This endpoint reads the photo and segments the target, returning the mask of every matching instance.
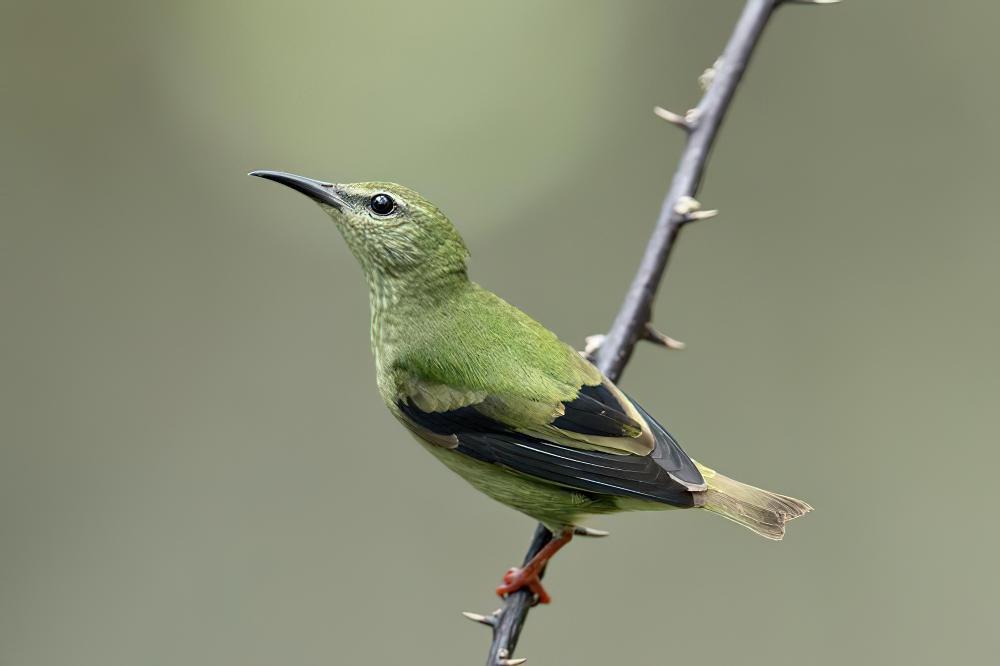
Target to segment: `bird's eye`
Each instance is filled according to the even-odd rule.
[[[396,203],[392,197],[384,193],[380,193],[373,196],[369,202],[369,207],[376,215],[385,216],[389,215],[396,210]]]

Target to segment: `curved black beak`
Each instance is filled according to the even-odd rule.
[[[289,173],[265,170],[255,170],[247,175],[259,177],[274,181],[287,186],[309,197],[319,203],[333,207],[339,210],[343,210],[343,203],[336,195],[333,184]]]

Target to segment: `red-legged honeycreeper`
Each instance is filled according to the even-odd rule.
[[[702,508],[738,523],[767,538],[781,540],[787,522],[812,510],[805,502],[740,483],[692,460],[658,422],[615,386],[598,369],[542,325],[467,277],[468,249],[447,216],[415,191],[393,183],[332,184],[282,172],[256,171],[250,174],[275,181],[311,197],[333,220],[365,272],[370,292],[372,345],[379,391],[389,410],[429,452],[479,490],[543,523],[556,537],[525,567],[509,570],[497,592],[502,596],[528,586],[543,603],[549,600],[537,576],[548,559],[576,533],[588,533],[580,522],[591,516],[629,510]]]

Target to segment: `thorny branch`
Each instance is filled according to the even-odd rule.
[[[645,340],[670,348],[682,348],[683,344],[655,330],[652,326],[652,305],[672,251],[682,228],[689,223],[715,216],[717,211],[702,210],[695,197],[701,183],[710,152],[722,122],[750,60],[751,55],[775,9],[786,2],[794,4],[831,4],[839,0],[748,0],[721,57],[701,78],[705,91],[697,106],[682,115],[657,107],[655,114],[687,132],[688,138],[653,232],[646,248],[637,272],[608,334],[588,338],[586,352],[613,382],[619,379],[638,341]],[[527,660],[513,655],[521,630],[534,600],[531,591],[523,589],[508,596],[500,609],[487,616],[471,613],[463,613],[471,620],[490,626],[494,632],[486,666],[517,666]],[[552,534],[539,523],[524,559],[527,564],[552,538]]]

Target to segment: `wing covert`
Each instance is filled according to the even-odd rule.
[[[517,431],[485,414],[474,405],[438,412],[425,412],[410,402],[400,401],[396,406],[413,431],[419,429],[458,444],[447,447],[481,461],[506,467],[516,472],[584,492],[639,498],[679,506],[692,506],[694,499],[687,486],[675,480],[670,471],[660,464],[664,456],[643,456],[584,449],[555,443],[530,434]]]

